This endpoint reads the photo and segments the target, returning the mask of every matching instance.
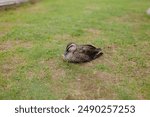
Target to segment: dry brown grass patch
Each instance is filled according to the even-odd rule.
[[[96,5],[90,5],[86,7],[86,9],[91,10],[99,10],[99,8],[101,8]]]
[[[54,36],[54,40],[65,40],[63,41],[68,40],[72,40],[73,38],[71,35],[67,34],[63,34],[61,35],[56,35]]]
[[[114,23],[115,22],[129,25],[133,26],[134,25],[133,29],[134,28],[137,29],[137,26],[139,29],[139,25],[138,25],[140,21],[141,22],[142,20],[142,23],[144,19],[145,22],[148,22],[148,19],[143,16],[143,14],[138,14],[134,13],[136,14],[129,14],[121,16],[117,17],[119,16],[115,16],[113,17],[108,19],[107,22],[110,23]]]
[[[28,41],[14,40],[9,40],[1,43],[0,44],[0,51],[6,51],[14,49],[16,47],[30,48],[34,45],[32,43]]]
[[[85,29],[86,35],[87,33],[87,38],[92,39],[99,37],[101,33],[101,31],[97,29],[91,28],[87,29]]]
[[[66,76],[66,74],[65,70],[59,67],[58,68],[57,61],[53,59],[51,59],[47,61],[41,61],[40,64],[43,65],[47,66],[49,69],[52,75],[52,79],[56,79],[54,80],[59,79]]]
[[[75,80],[74,80],[70,83],[69,92],[72,92],[66,96],[66,99],[115,99],[116,97],[116,95],[112,88],[112,84],[119,82],[119,78],[116,78],[118,77],[111,75],[113,74],[109,74],[104,72],[96,72],[96,73],[89,75],[81,75],[77,76]]]
[[[11,77],[14,72],[15,72],[17,67],[22,64],[22,65],[26,63],[24,61],[21,57],[17,56],[13,56],[15,57],[12,57],[8,59],[2,64],[1,68],[1,72],[5,78]]]

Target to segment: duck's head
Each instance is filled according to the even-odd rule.
[[[77,49],[77,45],[74,43],[69,43],[66,48],[65,54],[63,55],[66,55],[68,53],[72,53]]]

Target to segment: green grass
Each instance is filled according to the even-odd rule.
[[[33,4],[26,4],[16,8],[0,11],[0,99],[150,99],[150,30],[150,16],[147,16],[145,12],[149,8],[150,0],[43,0]],[[62,55],[68,42],[75,42],[79,44],[93,44],[98,47],[101,47],[104,53],[103,56],[91,62],[82,64],[73,64],[62,61]]]

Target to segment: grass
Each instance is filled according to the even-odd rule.
[[[0,11],[0,99],[150,99],[150,50],[150,17],[146,15],[145,11],[149,8],[150,0],[96,0],[43,0],[33,4],[26,4],[16,8]],[[98,47],[101,47],[104,53],[103,56],[91,62],[83,64],[71,64],[63,61],[61,55],[63,54],[65,47],[70,42],[75,42],[79,44],[93,44]]]

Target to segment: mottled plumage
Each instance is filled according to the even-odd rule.
[[[74,43],[69,43],[66,48],[64,55],[64,60],[69,62],[78,63],[87,62],[97,58],[101,55],[103,54],[100,48],[97,48],[92,45],[78,45]]]

